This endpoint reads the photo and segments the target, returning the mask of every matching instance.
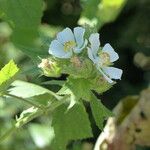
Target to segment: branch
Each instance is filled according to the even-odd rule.
[[[25,125],[26,124],[34,119],[43,115],[45,115],[49,113],[50,112],[52,112],[61,105],[62,105],[66,102],[68,101],[68,97],[70,97],[70,95],[68,95],[64,96],[61,100],[57,101],[56,101],[49,106],[45,108],[45,110],[42,109],[34,106],[29,108],[29,109],[26,110],[26,112],[30,113],[27,116],[22,113],[18,119],[17,120],[15,124],[7,131],[5,131],[7,132],[3,134],[5,135],[0,136],[0,144],[3,141],[14,132],[18,129]]]

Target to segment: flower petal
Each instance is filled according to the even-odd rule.
[[[77,45],[77,48],[80,48],[84,43],[84,37],[85,29],[81,27],[78,27],[74,28],[74,34]]]
[[[75,41],[73,33],[70,28],[65,28],[63,31],[58,33],[57,36],[58,41],[63,44],[68,41]]]
[[[61,58],[70,58],[72,54],[72,51],[65,52],[63,49],[64,49],[63,45],[57,40],[53,40],[50,45],[49,50],[49,54],[50,54],[56,57]]]
[[[121,78],[123,71],[120,69],[113,67],[104,67],[102,68],[104,72],[104,73],[110,77],[112,79],[121,79]]]
[[[94,56],[95,54],[96,56],[99,49],[100,44],[99,35],[98,33],[94,33],[90,35],[89,40],[91,44],[91,48],[93,52]]]
[[[95,64],[96,62],[96,60],[92,52],[92,49],[88,47],[87,48],[88,52],[88,56]]]
[[[85,38],[85,40],[82,46],[83,47],[75,47],[74,50],[75,53],[79,53],[84,49],[88,42]]]
[[[102,50],[104,52],[108,53],[110,56],[110,62],[113,62],[119,59],[119,58],[118,54],[117,54],[109,43],[108,43],[106,44],[105,44]]]
[[[108,77],[103,71],[104,70],[102,70],[98,68],[98,69],[100,72],[109,83],[113,83],[113,80],[110,80],[112,79]]]

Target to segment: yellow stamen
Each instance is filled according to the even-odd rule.
[[[70,50],[76,46],[76,43],[73,41],[67,41],[64,45],[64,51],[66,51]]]
[[[100,52],[99,55],[101,63],[102,66],[106,66],[110,64],[110,55],[108,53],[104,52]]]

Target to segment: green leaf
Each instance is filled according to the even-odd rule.
[[[24,98],[28,98],[36,96],[46,94],[44,93],[48,93],[56,97],[58,96],[53,92],[47,89],[32,83],[27,82],[18,80],[15,81],[11,84],[13,87],[9,89],[9,94],[10,94],[20,97]]]
[[[28,100],[38,102],[40,104],[46,105],[50,102],[52,102],[52,101],[57,99],[58,101],[61,97],[56,94],[53,92],[45,88],[35,84],[26,82],[24,81],[17,80],[15,81],[11,84],[13,86],[8,90],[9,94],[14,95],[18,97],[24,98]]]
[[[110,83],[105,80],[104,77],[99,74],[98,73],[97,77],[96,77],[92,79],[91,80],[91,90],[93,90],[100,94],[101,94],[110,89],[115,83],[110,84]]]
[[[3,91],[7,90],[8,86],[12,83],[15,76],[19,70],[19,69],[16,64],[15,64],[13,60],[12,60],[0,70],[0,93],[5,92]]]
[[[52,125],[54,128],[55,138],[52,144],[52,146],[54,149],[61,150],[65,150],[67,145],[70,140],[76,140],[85,138],[92,137],[92,132],[89,121],[88,116],[85,109],[83,105],[79,104],[77,104],[67,111],[67,107],[62,105],[54,112],[53,116]]]
[[[49,103],[50,103],[57,99],[57,97],[55,97],[48,93],[45,93],[45,94],[34,96],[30,98],[27,98],[27,100],[32,101],[36,103],[38,103],[42,105],[46,105],[45,106],[49,105]]]
[[[79,20],[79,24],[84,25],[84,24],[88,24],[92,26],[97,26],[99,28],[103,26],[105,24],[114,21],[120,13],[127,1],[128,0],[88,0],[83,3],[84,8],[82,14],[81,13],[81,18]]]
[[[102,130],[103,128],[103,124],[104,120],[113,115],[111,111],[104,106],[98,98],[97,100],[97,97],[93,94],[92,93],[92,98],[90,102],[90,104],[92,112],[93,115],[97,126]]]
[[[83,78],[79,78],[75,79],[70,77],[70,79],[69,77],[66,83],[58,93],[61,94],[73,94],[76,100],[76,101],[80,99],[85,99],[83,100],[89,101],[91,99],[90,88],[91,84],[88,80]]]
[[[112,1],[108,0],[102,0],[101,5],[101,7],[99,7],[98,12],[98,16],[101,22],[101,25],[105,25],[103,24],[108,23],[114,21],[120,13],[127,1],[128,0],[110,0]]]
[[[41,22],[42,12],[43,5],[43,1],[41,0],[0,0],[0,13],[1,11],[3,15],[1,15],[3,19],[7,21],[13,29],[12,40],[16,46],[18,46],[23,51],[27,54],[30,55],[34,56],[42,53],[42,51],[38,50],[35,46],[35,41],[38,36],[38,28]]]
[[[88,24],[92,26],[97,24],[98,20],[96,12],[98,11],[98,6],[100,2],[100,0],[87,0],[89,1],[85,1],[83,4],[84,8],[82,13],[81,16],[80,21],[79,19],[79,24],[83,25],[87,23]]]

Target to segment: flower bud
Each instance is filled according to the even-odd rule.
[[[92,76],[94,75],[92,74],[96,71],[92,70],[94,69],[93,65],[90,60],[82,57],[75,56],[71,58],[69,63],[68,64],[63,66],[63,73],[69,74],[70,75],[74,77],[75,78],[88,78]]]
[[[44,75],[48,77],[59,77],[61,75],[61,71],[59,67],[58,68],[58,64],[54,61],[49,59],[42,59],[41,63],[37,66],[42,69]]]
[[[98,93],[102,93],[106,91],[111,88],[114,83],[115,85],[115,81],[113,84],[108,83],[106,79],[102,76],[101,77],[98,73],[97,77],[93,78],[91,81],[92,86],[92,90],[96,91]]]

